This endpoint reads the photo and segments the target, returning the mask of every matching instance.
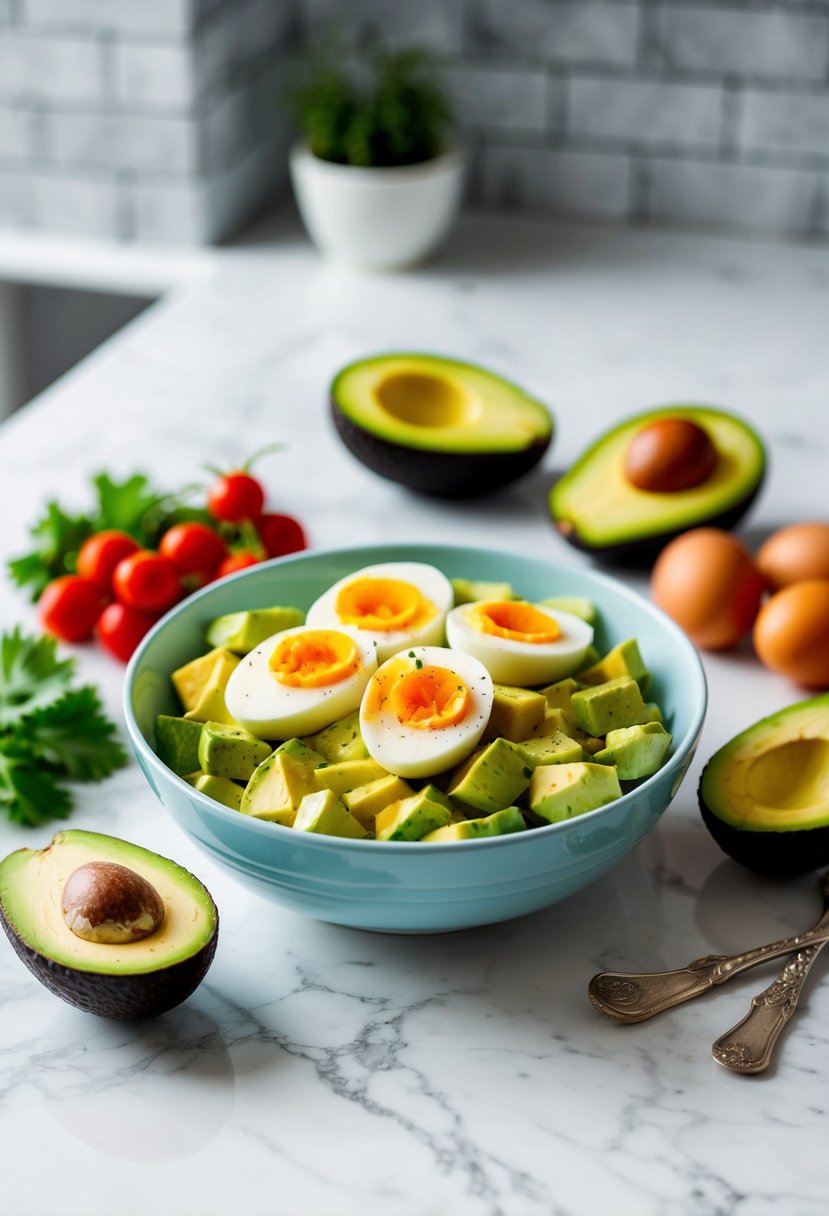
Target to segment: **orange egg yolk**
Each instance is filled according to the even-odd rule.
[[[439,666],[425,665],[409,672],[396,681],[390,692],[390,708],[402,725],[420,730],[433,731],[455,725],[463,720],[468,713],[470,702],[470,693],[466,685],[455,672]]]
[[[512,641],[537,645],[541,645],[556,641],[562,635],[556,620],[527,603],[511,601],[494,601],[479,604],[470,615],[470,623],[481,632]]]
[[[410,631],[431,619],[437,611],[434,605],[420,593],[417,587],[405,581],[381,578],[361,578],[349,583],[341,588],[336,598],[336,614],[341,623],[376,632],[387,632]]]
[[[287,636],[277,643],[269,659],[269,668],[279,683],[288,687],[305,688],[319,688],[338,683],[360,670],[361,661],[358,649],[353,639],[344,634],[330,630],[310,630],[303,633]]]

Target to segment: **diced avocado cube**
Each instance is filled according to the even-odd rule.
[[[334,763],[368,758],[369,754],[361,735],[359,721],[359,711],[355,710],[317,733],[304,739],[306,743],[320,753],[325,760]]]
[[[184,710],[189,711],[195,708],[202,698],[205,688],[208,684],[212,686],[220,685],[223,691],[231,672],[239,662],[239,658],[224,648],[216,648],[195,659],[173,672],[171,678]]]
[[[189,719],[203,722],[212,721],[233,724],[234,720],[227,708],[225,701],[225,692],[230,675],[240,660],[225,649],[212,652],[216,657],[206,674],[204,681],[195,693],[195,700],[191,707],[186,710],[185,717]]]
[[[499,737],[514,741],[528,738],[543,720],[547,706],[547,700],[541,693],[524,688],[495,684],[492,710],[483,738],[487,740]]]
[[[339,798],[351,790],[388,775],[388,771],[375,760],[370,758],[332,763],[325,761],[315,769],[315,775],[318,788],[330,788]]]
[[[408,797],[390,804],[377,814],[375,822],[377,840],[417,841],[430,832],[450,822],[453,813],[448,809],[446,797],[432,785],[428,785],[420,791]]]
[[[597,608],[593,601],[585,597],[564,595],[551,597],[539,601],[541,605],[560,610],[580,618],[590,625],[595,625],[598,618]]]
[[[599,662],[600,654],[594,644],[590,644],[585,651],[582,657],[582,668],[588,668]],[[580,673],[576,671],[576,676],[580,678]]]
[[[573,737],[576,737],[571,733],[577,730],[574,719],[566,710],[558,707],[552,708],[548,707],[540,724],[532,733],[532,737],[539,738],[560,733],[569,734]]]
[[[515,744],[505,739],[497,739],[472,755],[453,775],[447,791],[450,797],[478,810],[493,812],[512,804],[528,786],[532,769]]]
[[[530,784],[530,807],[533,813],[551,823],[568,819],[605,805],[620,797],[622,792],[615,768],[588,762],[542,766],[535,769]]]
[[[241,807],[243,789],[232,780],[226,777],[204,773],[198,776],[194,784],[194,788],[212,798],[232,810],[239,811]]]
[[[495,600],[513,600],[515,596],[513,588],[510,584],[460,578],[452,578],[450,582],[454,593],[454,600],[455,606],[473,602]]]
[[[605,748],[595,753],[594,760],[598,763],[615,765],[618,777],[622,780],[638,780],[654,774],[662,765],[670,747],[672,737],[659,722],[651,721],[646,723],[608,731]]]
[[[375,817],[393,802],[402,800],[412,795],[414,791],[410,785],[397,775],[387,774],[382,777],[344,793],[342,797],[345,804],[351,812],[368,831],[375,831]]]
[[[576,725],[590,735],[603,737],[608,731],[641,723],[647,718],[647,712],[638,683],[631,676],[622,676],[594,686],[583,689],[573,694],[571,703]]]
[[[198,762],[203,772],[209,775],[247,782],[258,765],[271,754],[272,749],[268,743],[264,742],[237,725],[232,726],[210,721],[202,727],[198,748]]]
[[[567,677],[546,686],[540,690],[547,702],[548,709],[560,709],[572,719],[571,701],[573,693],[579,690],[580,684],[571,677]]]
[[[559,763],[569,763],[582,760],[585,754],[581,744],[561,731],[557,731],[549,735],[517,742],[514,745],[522,757],[532,769],[540,765]]]
[[[586,685],[596,685],[607,682],[622,676],[629,676],[635,680],[644,693],[650,680],[650,674],[643,661],[636,639],[630,638],[617,644],[599,661],[589,666],[587,665],[577,673],[579,681]]]
[[[421,838],[423,842],[438,843],[492,837],[525,830],[526,824],[518,807],[507,807],[486,817],[474,819],[464,819],[441,827]]]
[[[202,724],[185,718],[166,715],[158,715],[155,724],[156,755],[177,775],[184,776],[199,768],[198,749],[199,741],[202,731]]]
[[[651,722],[656,722],[664,726],[664,716],[660,707],[656,702],[646,702],[647,717],[646,721]]]
[[[304,624],[305,614],[296,607],[275,606],[270,608],[242,611],[224,615],[214,619],[207,628],[206,642],[213,647],[223,647],[237,654],[244,655],[265,640],[283,630]]]
[[[330,790],[322,790],[307,794],[302,798],[293,824],[294,830],[351,838],[365,838],[368,834],[362,825],[349,811],[342,801]]]
[[[245,789],[241,809],[243,813],[259,818],[290,825],[303,797],[318,790],[314,772],[322,758],[317,752],[298,739],[290,739],[283,743],[254,770]]]

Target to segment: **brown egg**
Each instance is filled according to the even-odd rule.
[[[700,649],[717,650],[733,646],[750,630],[758,612],[765,583],[744,546],[728,532],[712,528],[700,528],[686,532],[668,544],[662,551],[653,568],[651,580],[651,594],[655,603],[677,622]]]
[[[777,531],[764,542],[757,554],[756,563],[774,590],[804,580],[829,578],[829,523],[807,522],[785,527]]]
[[[762,608],[755,623],[753,637],[754,645],[761,662],[769,668],[786,676],[804,687],[818,689],[829,688],[829,579],[814,579],[792,584],[775,593]]]

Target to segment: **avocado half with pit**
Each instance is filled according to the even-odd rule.
[[[436,355],[413,353],[375,355],[347,365],[335,376],[330,389],[332,415],[339,436],[354,456],[375,473],[420,493],[449,498],[463,498],[488,494],[522,477],[540,461],[552,440],[553,420],[548,407],[508,380],[482,367]]]
[[[724,851],[747,868],[777,878],[811,872],[829,863],[829,693],[796,703],[754,724],[717,751],[706,765],[699,785],[699,803],[702,817],[711,834]]]
[[[598,438],[552,488],[549,507],[558,532],[574,546],[607,561],[644,562],[651,560],[669,541],[684,531],[703,525],[731,529],[749,508],[764,481],[766,462],[764,443],[749,423],[727,411],[699,405],[672,405],[634,415]],[[652,471],[659,467],[664,477],[640,477],[631,467],[631,456],[643,450],[650,455]],[[691,438],[684,450],[676,434]],[[702,447],[704,460],[698,459]]]
[[[26,966],[50,991],[77,1008],[104,1017],[127,1020],[156,1016],[178,1005],[192,993],[204,977],[216,952],[219,912],[203,884],[180,865],[142,847],[106,835],[80,830],[67,830],[56,834],[50,844],[41,850],[19,849],[0,862],[0,920],[13,947]],[[154,932],[124,924],[136,909],[126,912],[125,888],[113,885],[112,876],[125,877],[141,892],[148,886],[161,902]],[[72,875],[87,879],[90,873],[98,875],[98,883],[84,885],[85,906],[72,908],[71,927],[65,911]],[[132,934],[132,940],[114,941],[126,934]]]

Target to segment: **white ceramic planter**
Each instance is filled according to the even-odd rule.
[[[462,192],[464,165],[463,155],[455,149],[429,162],[394,168],[362,168],[335,164],[315,157],[304,142],[294,146],[290,159],[291,179],[299,210],[310,237],[321,251],[347,263],[369,269],[386,270],[403,268],[423,260],[436,249],[447,234],[458,211]]]

